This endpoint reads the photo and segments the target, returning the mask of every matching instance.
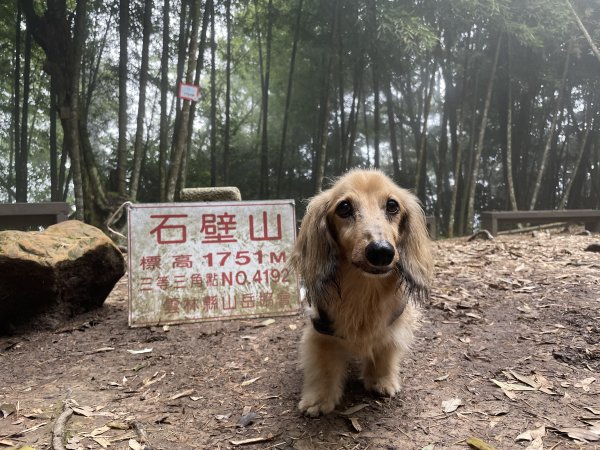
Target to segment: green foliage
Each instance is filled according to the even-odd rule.
[[[535,174],[556,104],[557,93],[568,48],[572,46],[561,123],[555,133],[550,171],[543,181],[549,193],[541,202],[547,207],[555,207],[572,173],[582,130],[595,126],[591,136],[598,136],[598,123],[589,119],[598,113],[598,75],[600,67],[563,0],[336,0],[303,0],[284,154],[284,172],[278,170],[291,58],[299,0],[273,0],[268,129],[270,178],[282,177],[285,195],[302,198],[313,194],[312,173],[322,108],[328,104],[326,176],[339,175],[343,145],[354,131],[353,166],[373,165],[375,123],[374,66],[382,83],[391,83],[390,100],[380,85],[379,137],[382,167],[391,173],[392,160],[388,105],[393,104],[403,183],[414,179],[421,143],[425,141],[427,190],[423,198],[426,208],[446,222],[451,188],[464,197],[489,79],[494,78],[493,93],[476,192],[476,209],[506,207],[507,91],[511,85],[514,157],[519,201],[524,206],[531,191],[529,180]],[[260,181],[261,73],[265,66],[268,12],[266,0],[233,0],[232,16],[230,175],[246,199],[258,197]],[[86,127],[103,185],[108,186],[116,158],[118,97],[118,15],[120,2],[89,1],[82,73],[82,103]],[[192,130],[192,144],[188,160],[187,185],[202,186],[210,184],[210,91],[217,93],[217,183],[222,183],[225,110],[225,10],[223,2],[216,2],[217,46],[216,85],[210,86],[210,55],[208,39],[201,72],[201,93]],[[49,78],[42,65],[46,55],[34,44],[29,145],[31,198],[43,200],[49,196]],[[13,159],[13,77],[16,3],[6,1],[0,5],[0,177],[0,200],[8,200],[8,188],[14,177],[8,163]],[[145,151],[139,200],[159,200],[158,164],[161,32],[164,22],[162,2],[154,1],[144,139]],[[143,0],[131,0],[128,143],[133,146],[141,53]],[[189,13],[182,13],[182,0],[171,0],[171,29],[169,77],[169,142],[173,136],[178,103],[174,96],[178,58],[179,22],[189,32]],[[579,204],[600,207],[600,193],[594,192],[592,177],[598,174],[598,141],[591,139],[580,173]],[[596,0],[571,0],[593,39],[600,46],[600,9]],[[431,77],[435,80],[427,120],[426,141],[422,140]],[[498,71],[490,73],[497,41],[502,40]],[[370,6],[376,4],[375,33],[370,23]],[[44,12],[45,2],[34,2],[38,13]],[[454,174],[458,148],[464,153]],[[352,106],[360,108],[358,118],[350,116]],[[72,12],[76,2],[70,1],[67,8]],[[59,151],[62,137],[59,125]]]

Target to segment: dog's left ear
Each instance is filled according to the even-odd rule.
[[[426,224],[424,213],[417,198],[412,194],[405,191],[404,202],[405,211],[399,226],[400,230],[400,242],[398,249],[400,256],[398,266],[403,282],[409,293],[415,294],[420,299],[428,297],[433,271],[433,263],[431,252],[430,239]]]

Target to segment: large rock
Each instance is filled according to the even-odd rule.
[[[49,227],[41,232],[1,231],[0,236],[0,332],[5,332],[24,325],[31,325],[37,328],[50,328],[58,326],[60,322],[75,315],[101,306],[116,283],[125,274],[125,261],[120,251],[101,230],[78,221],[65,221]]]

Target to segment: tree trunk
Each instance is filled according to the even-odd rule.
[[[600,51],[593,41],[589,33],[577,14],[575,10],[569,0],[565,0],[570,10],[573,15],[576,22],[582,33],[586,39],[598,61],[600,62]]]
[[[303,0],[298,0],[293,42],[291,52],[286,95],[284,113],[282,127],[282,132],[278,165],[276,191],[276,197],[280,199],[281,193],[281,185],[283,180],[284,170],[284,161],[287,133],[292,92],[295,63],[299,38],[302,14]]]
[[[60,192],[61,192],[59,181],[58,151],[57,134],[57,117],[56,90],[55,81],[52,77],[50,80],[50,101],[49,120],[50,118],[49,142],[50,156],[49,154],[50,164],[50,178],[51,184],[50,188],[51,196],[51,201],[56,202],[61,200]]]
[[[573,166],[571,179],[567,182],[565,190],[562,198],[559,205],[559,209],[565,209],[568,204],[572,189],[576,178],[580,169],[583,157],[588,141],[590,131],[593,127],[593,122],[588,125],[584,122],[585,131],[579,133],[579,145],[577,153],[575,162]],[[588,102],[588,108],[592,107]],[[565,164],[566,167],[566,161]]]
[[[268,131],[268,115],[269,93],[270,75],[271,53],[272,38],[273,10],[272,0],[269,0],[267,8],[267,28],[266,45],[265,66],[262,88],[262,104],[261,108],[262,112],[261,154],[260,159],[260,185],[259,194],[260,198],[265,199],[269,197],[269,154]]]
[[[71,89],[70,108],[70,117],[66,118],[67,128],[65,128],[65,133],[68,131],[71,141],[71,149],[70,156],[73,169],[73,178],[75,198],[76,212],[75,217],[79,220],[84,221],[85,206],[83,187],[83,169],[82,154],[79,136],[79,86],[80,82],[81,68],[80,64],[85,40],[85,27],[87,12],[87,0],[78,0],[76,8],[76,14],[73,38],[73,69]]]
[[[117,191],[120,198],[124,199],[127,194],[127,162],[128,158],[127,137],[127,131],[128,121],[127,108],[128,104],[127,97],[128,36],[129,30],[129,0],[120,0],[119,7],[119,40],[120,44],[119,51],[119,97],[118,120],[118,136],[117,159]]]
[[[78,122],[80,118],[79,105],[79,90],[81,71],[81,60],[85,36],[85,29],[87,10],[87,0],[81,0],[77,2],[74,16],[68,12],[65,1],[49,2],[43,16],[38,16],[34,7],[33,0],[21,0],[21,4],[26,15],[28,27],[31,31],[33,37],[43,50],[46,56],[45,69],[56,82],[58,98],[58,104],[61,111],[61,123],[63,127],[64,145],[70,155],[72,168],[76,210],[75,218],[83,220],[85,206],[82,168],[81,163],[81,152],[78,129]],[[90,209],[95,206],[89,205]]]
[[[336,175],[339,175],[345,171],[345,167],[344,162],[347,151],[347,128],[345,108],[344,59],[344,42],[342,30],[343,23],[342,20],[341,12],[343,4],[338,10],[338,18],[336,19],[338,23],[337,32],[337,38],[338,48],[336,70],[337,68],[338,92],[338,98],[339,124],[338,137],[339,135],[339,144],[335,147],[340,151],[336,158],[336,167],[337,165]],[[336,120],[336,124],[338,124],[338,120]]]
[[[385,85],[385,90],[387,110],[390,139],[390,148],[392,157],[393,169],[393,179],[398,183],[400,180],[400,168],[396,132],[395,114],[394,103],[394,99],[392,93],[390,80],[388,79]]]
[[[370,39],[370,54],[372,66],[372,71],[374,115],[373,116],[373,135],[374,157],[374,167],[379,169],[380,163],[380,88],[378,47],[377,12],[377,0],[369,0],[368,5],[369,9]]]
[[[138,109],[136,123],[136,131],[134,145],[134,151],[129,196],[132,201],[136,201],[139,188],[144,146],[144,123],[146,111],[146,94],[148,79],[149,57],[149,47],[152,23],[153,0],[144,0],[144,8],[142,38],[142,46],[141,63],[139,79],[139,86]]]
[[[493,63],[490,74],[490,79],[488,84],[484,107],[482,114],[481,122],[477,144],[474,150],[473,164],[467,197],[467,206],[466,217],[468,230],[472,231],[473,225],[475,196],[476,186],[479,174],[480,161],[483,148],[491,99],[501,45],[502,38],[499,36],[497,44]]]
[[[167,184],[167,201],[174,201],[176,188],[183,156],[186,146],[187,140],[188,129],[190,106],[191,100],[184,100],[182,108],[173,156],[169,169],[169,174]],[[185,78],[186,84],[192,84],[194,79],[194,73],[196,66],[196,60],[198,49],[198,36],[200,17],[200,1],[194,1],[192,7],[192,28],[190,38],[188,57],[188,65]]]
[[[452,151],[454,164],[452,174],[454,182],[452,189],[448,215],[448,237],[453,239],[456,222],[456,214],[458,201],[459,183],[461,176],[461,169],[463,162],[463,147],[458,138],[458,127],[462,125],[462,117],[465,115],[461,113],[461,119],[457,118],[456,110],[458,106],[458,102],[455,94],[455,101],[449,112],[449,120],[452,138]],[[469,60],[465,57],[465,61],[461,91],[465,93],[467,84]],[[461,111],[465,108],[463,99]]]
[[[211,14],[210,18],[211,22],[211,70],[210,77],[211,91],[210,114],[210,150],[211,172],[211,186],[216,186],[217,182],[217,170],[216,147],[217,128],[216,111],[217,106],[216,85],[216,61],[215,12],[214,3],[211,1]]]
[[[360,114],[360,107],[362,100],[362,92],[363,88],[362,84],[362,80],[364,69],[362,62],[363,62],[362,56],[357,62],[354,72],[354,78],[353,97],[351,109],[348,122],[348,137],[344,159],[344,170],[350,169],[353,165],[354,149]]]
[[[14,159],[15,189],[15,198],[18,203],[22,196],[20,192],[21,178],[20,168],[21,154],[21,102],[20,86],[21,68],[21,25],[22,19],[21,2],[17,2],[17,11],[15,27],[15,45],[13,99],[13,112],[12,117],[13,125]],[[10,166],[12,171],[12,163]]]
[[[230,173],[230,155],[231,151],[230,146],[230,134],[231,122],[230,118],[231,102],[231,60],[232,56],[231,51],[231,0],[225,0],[226,28],[226,75],[225,104],[224,144],[223,145],[223,182],[225,186],[229,185]]]
[[[16,202],[27,202],[28,184],[28,161],[29,153],[28,130],[30,89],[31,75],[31,60],[32,38],[29,28],[26,32],[25,41],[24,65],[23,74],[23,93],[21,115],[20,134],[20,152],[15,160],[16,166],[15,175],[16,173]]]
[[[511,51],[510,38],[508,35],[507,40],[507,110],[506,143],[506,163],[505,168],[507,187],[511,210],[517,210],[518,208],[513,177],[513,168],[512,155],[513,151],[512,144],[512,111],[513,107],[512,102],[511,62]]]
[[[313,185],[315,194],[321,193],[323,185],[327,157],[326,153],[328,138],[329,110],[330,106],[330,90],[333,62],[332,54],[334,50],[334,43],[336,34],[339,0],[334,0],[332,9],[331,26],[328,42],[324,49],[323,62],[323,81],[321,84],[321,89],[319,113],[319,120],[317,126],[317,137],[315,140],[316,149],[314,153],[313,170]]]
[[[200,41],[198,50],[198,54],[196,62],[196,68],[194,81],[194,85],[199,86],[200,84],[200,76],[203,69],[204,55],[206,46],[207,32],[213,8],[213,4],[212,0],[206,0],[204,7],[205,8],[203,16],[202,28],[200,34]],[[188,161],[192,152],[192,139],[193,133],[188,133],[188,138],[186,146],[186,149],[182,163],[180,177],[180,189],[187,184],[187,169]],[[198,102],[193,102],[190,107],[190,110],[188,124],[189,131],[194,129],[193,125]]]
[[[419,146],[418,148],[415,187],[415,193],[420,199],[423,204],[425,204],[426,197],[425,190],[427,174],[427,141],[428,121],[432,98],[435,85],[435,70],[432,70],[431,78],[430,78],[425,97],[423,107],[423,122],[422,129],[420,132]]]
[[[538,166],[537,174],[531,199],[529,206],[530,211],[531,210],[535,209],[539,192],[542,184],[542,180],[548,160],[548,154],[554,138],[554,134],[558,119],[561,114],[562,104],[568,70],[570,59],[570,54],[572,49],[573,41],[571,41],[567,49],[567,54],[565,58],[558,95],[556,103],[556,107],[545,144],[539,167]]]
[[[162,13],[163,21],[162,46],[160,89],[161,96],[160,103],[161,110],[160,117],[159,142],[159,183],[160,201],[166,201],[166,183],[167,175],[166,166],[167,162],[169,122],[168,115],[168,94],[170,93],[169,74],[169,53],[170,31],[170,0],[164,0]]]

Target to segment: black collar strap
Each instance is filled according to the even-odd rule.
[[[335,336],[335,330],[333,326],[333,322],[325,310],[317,307],[318,317],[313,317],[311,321],[314,328],[318,333],[330,336]],[[392,315],[388,324],[390,326],[404,313],[407,303],[407,299],[405,295],[402,300],[402,301]]]

